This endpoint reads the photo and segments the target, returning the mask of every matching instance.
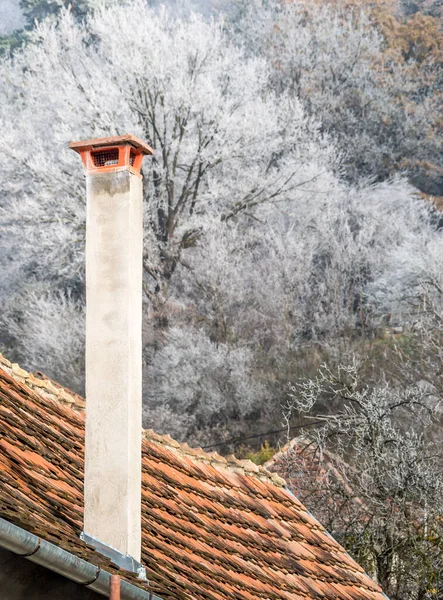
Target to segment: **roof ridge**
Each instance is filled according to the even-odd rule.
[[[217,468],[232,472],[254,477],[258,479],[275,485],[279,487],[286,487],[286,481],[277,474],[270,471],[263,466],[257,465],[248,459],[238,459],[232,454],[225,457],[216,452],[207,452],[200,448],[195,448],[190,446],[186,443],[180,443],[175,440],[169,435],[160,435],[150,429],[143,429],[143,438],[148,441],[155,443],[172,451],[179,456],[187,457],[196,462],[211,465]]]
[[[262,466],[257,465],[248,459],[239,459],[232,455],[224,457],[216,452],[206,452],[201,448],[194,448],[185,443],[180,443],[167,434],[161,435],[149,429],[143,429],[142,436],[147,441],[155,443],[172,451],[177,455],[198,462],[211,465],[219,469],[248,476],[252,476],[260,480],[282,487],[286,487],[286,480]],[[43,377],[37,377],[36,374],[30,373],[23,369],[16,363],[12,363],[0,353],[0,367],[15,380],[25,385],[42,396],[83,413],[87,405],[83,398],[38,372]]]
[[[52,400],[56,400],[63,405],[68,406],[79,412],[84,412],[86,405],[85,400],[78,395],[65,388],[61,385],[44,376],[38,378],[36,374],[30,373],[23,369],[16,363],[12,363],[8,360],[0,353],[0,367],[6,372],[15,380],[26,385],[32,390],[37,392],[44,397]]]

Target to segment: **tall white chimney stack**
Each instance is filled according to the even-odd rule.
[[[141,562],[141,504],[142,352],[141,342],[142,324],[142,265],[143,243],[141,163],[144,155],[152,154],[152,149],[134,136],[123,136],[74,142],[69,147],[81,155],[86,170],[87,192],[86,243],[86,414],[84,512],[84,530],[82,537],[128,569]]]

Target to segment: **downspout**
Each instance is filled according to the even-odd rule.
[[[121,593],[120,595],[121,587],[121,581],[119,576],[117,575],[111,575],[110,586],[110,591],[109,600],[121,600]]]
[[[111,583],[111,574],[97,566],[85,561],[5,520],[0,517],[0,547],[10,551],[65,577],[98,593],[109,598]],[[163,600],[152,594],[121,579],[120,584],[120,600]]]

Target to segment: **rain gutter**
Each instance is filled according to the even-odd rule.
[[[109,598],[110,590],[111,574],[97,566],[77,557],[53,544],[42,539],[5,520],[0,517],[0,546],[12,552],[63,576],[100,594]],[[163,600],[151,593],[121,579],[121,600]]]

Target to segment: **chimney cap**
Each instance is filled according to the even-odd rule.
[[[71,149],[79,153],[97,148],[112,146],[130,145],[141,153],[147,155],[153,155],[153,149],[148,145],[135,136],[126,133],[125,135],[102,138],[97,138],[75,142],[71,142],[69,146]]]

